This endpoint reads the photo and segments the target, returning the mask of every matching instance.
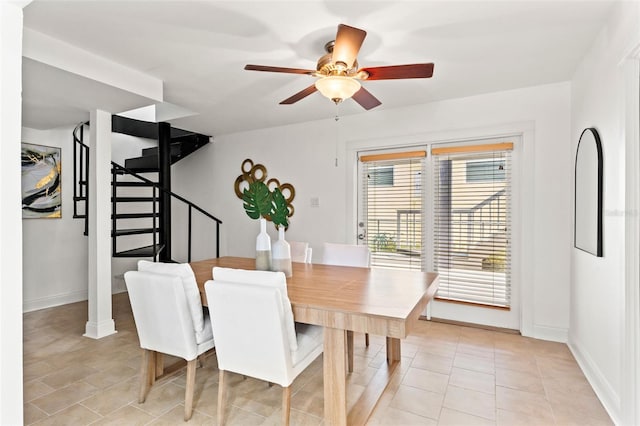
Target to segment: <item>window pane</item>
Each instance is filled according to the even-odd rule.
[[[490,160],[472,161],[470,160],[466,162],[466,180],[468,183],[477,182],[498,181],[502,181],[505,179],[504,160]]]
[[[372,186],[393,186],[393,166],[382,166],[384,167],[373,168],[369,173],[369,184]]]
[[[371,266],[406,269],[422,270],[423,260],[422,238],[423,234],[423,193],[422,180],[424,164],[424,157],[374,161],[361,163],[362,171],[361,191],[363,212],[361,214],[366,234],[366,243],[370,248],[372,253]]]

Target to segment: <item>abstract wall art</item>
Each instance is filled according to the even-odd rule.
[[[61,148],[22,143],[21,152],[22,187],[22,218],[61,218]]]

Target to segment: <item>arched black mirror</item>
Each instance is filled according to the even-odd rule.
[[[603,200],[603,158],[601,142],[597,130],[593,128],[586,128],[581,134],[577,149],[575,165],[575,200],[574,243],[575,247],[599,257],[603,256],[602,244],[603,226],[602,220]]]

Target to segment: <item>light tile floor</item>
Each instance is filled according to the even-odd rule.
[[[526,338],[517,335],[425,321],[420,321],[414,333],[402,343],[402,361],[369,421],[373,425],[611,425],[611,421],[572,356],[566,345]],[[144,404],[137,404],[138,376],[141,355],[127,293],[114,296],[114,316],[118,333],[99,340],[82,337],[87,316],[87,302],[82,302],[24,314],[24,402],[25,424],[52,425],[181,425],[184,407],[185,371],[181,369],[155,383]],[[280,421],[281,387],[231,374],[227,413],[227,425],[277,425]],[[323,425],[322,360],[321,356],[293,384],[291,419],[293,425]],[[372,335],[370,348],[365,348],[363,336],[355,335],[355,370],[348,378],[348,402],[353,403],[385,360],[384,339]],[[211,354],[197,371],[194,401],[195,410],[189,425],[214,424],[217,408],[217,372],[215,354]]]

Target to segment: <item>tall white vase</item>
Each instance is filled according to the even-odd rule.
[[[273,243],[272,254],[272,270],[275,271],[284,273],[286,277],[292,277],[292,266],[290,246],[288,242],[285,239],[285,230],[283,226],[280,226],[278,230],[279,239]]]
[[[256,239],[256,270],[264,270],[269,271],[272,267],[272,260],[271,241],[270,237],[266,231],[266,219],[261,218],[259,219],[260,225],[260,232]]]

